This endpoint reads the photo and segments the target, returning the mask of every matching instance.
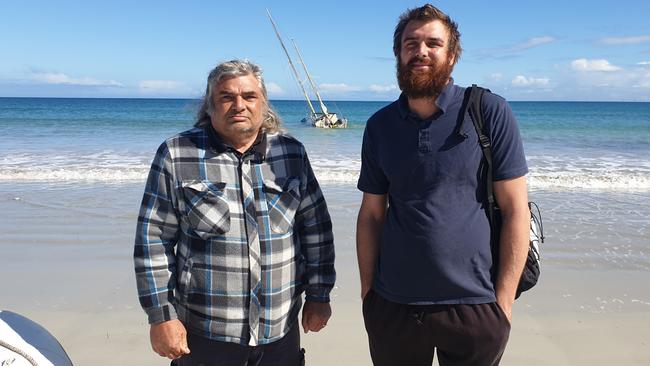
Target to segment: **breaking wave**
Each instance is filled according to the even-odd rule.
[[[150,167],[149,157],[133,155],[124,155],[112,153],[103,153],[84,157],[66,155],[45,157],[36,155],[23,154],[0,158],[0,182],[40,182],[72,182],[76,181],[116,183],[143,182],[146,178]],[[575,162],[571,163],[534,158],[535,162],[527,179],[530,189],[561,190],[582,189],[612,191],[650,191],[650,165],[646,163],[639,163],[633,168],[629,163],[598,160]],[[324,184],[347,184],[356,185],[361,165],[360,161],[339,156],[335,158],[320,158],[316,156],[310,160],[317,179]]]

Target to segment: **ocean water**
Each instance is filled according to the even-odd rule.
[[[547,240],[542,257],[548,263],[566,266],[650,270],[650,103],[514,102],[512,107],[518,119],[530,169],[528,179],[530,195],[542,208]],[[196,100],[168,99],[86,99],[0,98],[0,203],[9,203],[15,200],[34,207],[59,207],[76,210],[85,215],[100,215],[108,210],[114,218],[126,212],[135,220],[137,205],[152,158],[159,144],[166,138],[191,127],[198,104]],[[287,130],[305,144],[318,179],[324,185],[330,207],[346,214],[337,227],[346,227],[342,246],[353,252],[353,223],[359,199],[355,188],[360,166],[360,152],[363,130],[368,117],[389,102],[328,102],[329,109],[348,117],[350,128],[342,130],[323,130],[304,125],[299,121],[307,114],[306,104],[301,101],[272,101],[273,105],[282,117]],[[129,201],[114,198],[122,191]],[[11,212],[2,212],[7,219]],[[23,234],[15,233],[17,241]]]
[[[157,146],[166,138],[191,126],[198,102],[194,100],[162,99],[90,99],[0,98],[0,181],[38,181],[53,182],[76,181],[97,181],[115,183],[143,180]],[[529,178],[530,189],[579,189],[613,191],[650,191],[650,103],[514,102],[512,106],[519,121],[531,172]],[[368,117],[388,102],[342,102],[328,103],[331,109],[346,116],[350,122],[350,128],[343,130],[323,130],[304,125],[300,121],[306,114],[306,104],[301,101],[273,101],[273,105],[283,118],[287,130],[305,144],[318,178],[322,182],[354,184],[358,177],[362,132]]]

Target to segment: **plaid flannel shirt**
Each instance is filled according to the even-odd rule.
[[[212,127],[195,128],[170,138],[159,147],[151,167],[139,214],[134,250],[134,260],[139,300],[151,323],[179,318],[189,331],[211,339],[250,345],[267,344],[282,338],[295,323],[302,303],[300,294],[305,290],[307,301],[328,302],[335,279],[332,225],[325,201],[302,144],[290,136],[279,134],[262,134],[251,148],[243,155],[224,144]]]

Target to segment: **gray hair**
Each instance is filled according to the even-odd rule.
[[[211,116],[214,110],[213,92],[216,86],[222,81],[232,78],[250,75],[254,76],[260,84],[263,96],[263,102],[267,108],[261,128],[263,132],[272,133],[283,131],[281,118],[271,107],[268,102],[268,95],[262,75],[262,71],[259,66],[247,60],[236,60],[219,63],[208,75],[206,90],[205,94],[198,112],[195,127],[204,127],[211,124]]]

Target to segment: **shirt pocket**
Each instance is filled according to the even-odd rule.
[[[297,178],[286,178],[286,179],[264,180],[264,192],[266,200],[271,230],[276,233],[288,233],[292,231],[295,220],[295,215],[300,203],[300,180]]]
[[[226,234],[230,229],[230,213],[229,206],[225,190],[226,183],[219,182],[215,183],[200,181],[187,181],[182,183],[183,198],[185,206],[185,215],[189,226],[196,235],[205,240],[215,236]]]

